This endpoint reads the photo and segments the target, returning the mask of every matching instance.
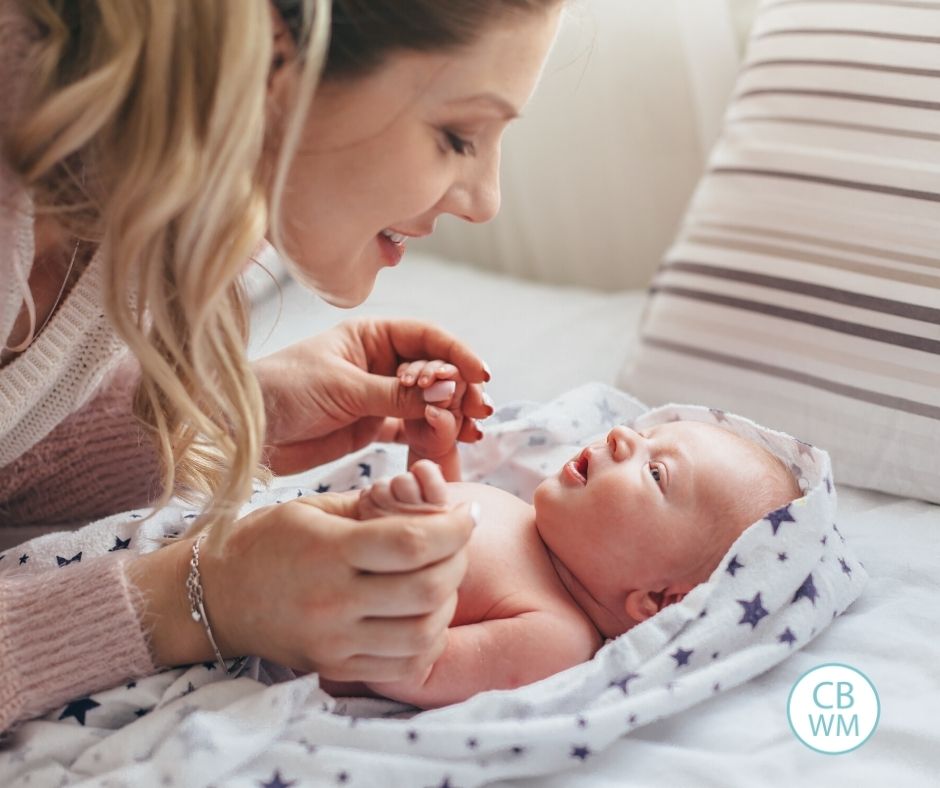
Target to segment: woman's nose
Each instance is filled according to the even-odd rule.
[[[484,223],[495,217],[499,211],[501,199],[499,179],[499,156],[498,152],[487,157],[474,160],[471,165],[451,187],[445,197],[445,204],[441,206],[443,210],[469,222]]]
[[[616,461],[622,461],[632,456],[636,451],[640,443],[644,440],[642,436],[632,429],[624,425],[617,425],[608,433],[607,442],[613,457]]]

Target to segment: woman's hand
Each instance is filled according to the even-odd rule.
[[[355,520],[359,492],[312,496],[257,510],[228,527],[214,529],[200,547],[200,571],[208,618],[222,653],[226,657],[249,654],[338,681],[395,681],[422,675],[444,650],[447,629],[456,608],[457,590],[467,568],[466,544],[474,524],[468,506],[432,514],[397,515],[362,521]],[[201,625],[191,619],[186,599],[185,584],[192,539],[146,555],[132,564],[128,574],[148,602],[142,615],[157,665],[185,664],[214,658]]]
[[[484,395],[482,384],[490,378],[483,362],[466,346],[450,334],[430,324],[411,320],[361,320],[348,321],[322,334],[300,342],[254,363],[265,398],[268,420],[266,455],[273,472],[284,475],[299,472],[345,455],[377,440],[390,440],[401,429],[399,419],[423,418],[426,404],[420,387],[402,386],[395,374],[403,362],[432,358],[453,366],[467,387],[461,403],[463,418],[458,440],[473,442],[482,435],[474,420],[485,418],[494,411]]]

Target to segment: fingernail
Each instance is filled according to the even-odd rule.
[[[479,504],[475,501],[470,503],[469,514],[473,522],[473,528],[475,528],[479,525],[480,521],[480,508]]]
[[[493,401],[488,394],[484,392],[482,397],[484,405],[489,408],[491,416],[495,410],[495,406]]]
[[[454,365],[450,364],[443,364],[438,370],[443,374],[455,374],[458,370]]]
[[[411,374],[407,374],[402,377],[402,382],[407,385],[411,385],[414,381],[414,377]]]
[[[474,422],[474,428],[478,439],[482,438],[483,436],[483,432],[480,428],[476,422]]]
[[[426,402],[436,402],[448,399],[455,393],[456,387],[456,382],[449,380],[442,380],[434,383],[434,384],[423,390],[423,397]]]
[[[489,366],[484,361],[482,365],[483,367],[484,375],[487,382],[491,380],[491,372]]]

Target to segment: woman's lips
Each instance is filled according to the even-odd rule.
[[[382,233],[378,233],[377,237],[384,263],[389,266],[394,267],[401,261],[405,251],[405,243],[396,243]]]

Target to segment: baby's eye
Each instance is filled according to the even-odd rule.
[[[661,481],[661,473],[659,468],[650,464],[649,468],[650,472],[657,484]]]

